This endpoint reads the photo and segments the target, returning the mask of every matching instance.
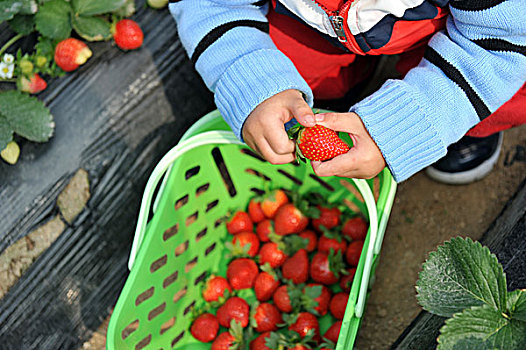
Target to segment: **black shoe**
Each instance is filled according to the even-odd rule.
[[[446,155],[435,163],[427,168],[425,172],[431,178],[439,182],[449,184],[467,184],[482,179],[490,172],[497,161],[500,152],[504,133],[500,132],[487,137],[480,138],[465,136],[456,143],[449,146]]]

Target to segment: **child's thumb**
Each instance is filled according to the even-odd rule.
[[[307,127],[311,127],[315,125],[315,120],[314,113],[306,102],[302,99],[298,99],[298,101],[293,104],[291,108],[291,112],[294,118],[302,125]]]

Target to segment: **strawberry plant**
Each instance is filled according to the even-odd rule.
[[[12,164],[16,163],[20,150],[14,139],[15,134],[34,142],[46,142],[52,136],[54,129],[53,117],[44,103],[29,95],[38,93],[47,88],[46,79],[59,77],[85,63],[93,53],[83,41],[100,41],[114,39],[122,49],[135,49],[142,45],[143,33],[134,21],[122,18],[131,16],[135,11],[135,0],[0,0],[0,26],[5,21],[13,33],[12,37],[0,47],[0,82],[12,83],[17,90],[0,91],[0,148],[2,158]],[[36,38],[32,52],[23,52],[19,49],[12,49],[12,45],[22,38],[30,35]],[[166,2],[156,1],[150,5],[155,8],[165,6]]]
[[[488,248],[470,239],[457,237],[445,243],[432,253],[424,264],[416,285],[418,302],[428,311],[441,316],[450,317],[440,331],[438,342],[438,350],[457,349],[523,349],[526,342],[526,290],[507,291],[505,274],[495,255],[491,254]]]

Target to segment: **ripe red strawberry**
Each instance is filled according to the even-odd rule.
[[[357,266],[359,261],[362,250],[363,249],[364,241],[354,241],[349,244],[349,245],[346,252],[346,260],[350,266]]]
[[[340,320],[336,322],[325,332],[324,337],[334,343],[337,343],[339,336],[342,324],[342,320]]]
[[[310,349],[305,346],[306,345],[301,344],[297,344],[293,347],[288,347],[287,350],[308,350]]]
[[[273,225],[272,221],[269,219],[264,219],[264,220],[258,223],[256,227],[256,232],[260,241],[262,242],[266,242],[270,241],[269,234],[273,233],[274,232]]]
[[[349,295],[350,294],[341,292],[334,295],[330,302],[329,309],[333,316],[337,319],[342,320],[344,316],[348,301]]]
[[[266,346],[266,342],[267,340],[270,336],[271,332],[265,332],[260,335],[250,343],[250,350],[273,350]]]
[[[221,297],[225,297],[225,291],[228,291],[228,294],[232,292],[231,286],[225,278],[220,276],[216,276],[212,275],[207,281],[203,289],[203,296],[204,300],[208,302],[217,301]]]
[[[39,75],[35,73],[28,78],[22,75],[18,80],[18,87],[20,91],[27,92],[31,94],[35,94],[42,91],[46,89],[47,83]]]
[[[262,303],[257,306],[253,314],[253,320],[252,325],[256,331],[261,333],[269,331],[273,331],[278,329],[277,325],[282,323],[283,319],[281,314],[277,307],[272,304],[268,303]]]
[[[228,332],[226,332],[219,334],[219,335],[214,341],[212,344],[211,350],[229,350],[233,348],[234,345],[235,347],[236,342],[236,338],[233,336]]]
[[[338,282],[341,273],[345,274],[346,272],[343,268],[343,261],[342,256],[340,251],[335,254],[331,251],[328,256],[325,252],[318,252],[313,258],[311,262],[310,268],[310,272],[311,278],[315,281],[326,285],[330,285]]]
[[[54,59],[57,65],[62,69],[67,72],[72,71],[76,69],[81,65],[85,63],[89,57],[91,57],[92,53],[88,46],[83,42],[77,39],[73,38],[68,38],[58,43],[55,49]]]
[[[347,293],[349,293],[351,288],[355,273],[356,273],[356,266],[352,268],[347,270],[348,274],[341,277],[339,284],[343,291]]]
[[[345,221],[342,228],[342,234],[348,237],[352,240],[365,240],[367,233],[368,229],[368,225],[366,221],[361,217],[353,217],[355,218],[350,218]]]
[[[122,19],[116,23],[113,34],[113,37],[118,47],[124,50],[131,50],[139,48],[143,42],[144,36],[142,31],[138,24],[134,21],[129,19]]]
[[[349,151],[349,146],[341,139],[340,139],[335,131],[320,125],[304,128],[300,124],[289,129],[289,136],[295,140],[301,154],[298,156],[314,160],[321,161],[330,159]]]
[[[309,260],[305,249],[300,249],[291,257],[287,259],[284,263],[282,267],[282,273],[284,278],[290,280],[295,284],[300,284],[306,282],[309,276]]]
[[[296,322],[295,322],[289,326],[289,329],[298,333],[301,337],[305,337],[310,329],[314,329],[314,337],[317,338],[319,337],[319,326],[318,319],[313,314],[306,312],[301,312],[298,316]]]
[[[241,211],[237,211],[230,217],[226,223],[226,227],[228,232],[232,234],[236,234],[245,231],[252,232],[253,228],[253,224],[247,212]]]
[[[273,296],[273,299],[274,303],[279,310],[286,313],[290,313],[293,309],[291,302],[291,301],[288,290],[289,286],[285,285],[281,285],[283,286],[278,287],[275,292]]]
[[[307,247],[304,249],[308,252],[312,252],[316,249],[318,240],[317,236],[315,232],[311,230],[304,230],[298,234],[301,238],[306,239],[309,241]]]
[[[285,192],[279,189],[275,189],[266,194],[265,195],[261,203],[261,208],[267,218],[272,219],[275,215],[278,209],[283,205],[289,202],[289,200]]]
[[[270,299],[278,287],[280,283],[278,278],[269,265],[265,264],[262,268],[263,271],[258,274],[255,281],[254,285],[254,289],[256,297],[259,301],[266,301]]]
[[[276,213],[274,220],[274,229],[277,235],[285,235],[302,232],[307,226],[309,222],[308,218],[292,203],[287,203],[280,207]]]
[[[198,340],[202,342],[210,342],[216,338],[219,327],[219,323],[215,315],[209,313],[205,313],[196,318],[192,324],[190,331],[193,337]]]
[[[233,319],[239,322],[242,328],[246,327],[248,325],[250,312],[249,307],[247,303],[244,299],[237,297],[231,297],[220,307],[217,310],[216,316],[220,325],[224,327],[229,327]]]
[[[336,252],[340,251],[345,254],[347,247],[347,243],[342,237],[342,236],[334,232],[327,231],[318,239],[318,251],[321,252],[329,253],[332,248]]]
[[[273,242],[268,242],[263,245],[260,249],[259,254],[259,265],[263,265],[268,262],[272,268],[276,268],[280,266],[286,261],[287,255],[283,251],[279,249],[278,244]]]
[[[259,250],[260,242],[257,235],[251,232],[246,231],[236,234],[233,238],[232,242],[234,246],[238,245],[242,248],[250,244],[250,248],[248,249],[247,254],[252,257],[256,256]]]
[[[248,207],[248,213],[253,223],[258,223],[266,219],[266,217],[261,207],[261,203],[259,199],[254,199],[254,198],[250,200]]]
[[[312,308],[318,315],[323,316],[327,314],[332,293],[326,286],[320,284],[310,283],[305,287],[303,291],[304,295],[308,298],[312,298],[313,303],[309,302],[306,304],[307,308],[313,306]],[[313,297],[312,295],[317,295]]]
[[[256,278],[259,272],[259,270],[256,264],[253,260],[246,258],[239,258],[232,261],[229,265],[227,269],[227,278],[232,288],[236,290],[251,288],[253,287]]]
[[[338,226],[340,222],[341,212],[337,207],[331,208],[326,207],[319,205],[316,207],[319,209],[320,213],[319,217],[312,220],[312,224],[315,229],[319,232],[323,232],[322,225],[326,229],[330,230],[332,228]]]

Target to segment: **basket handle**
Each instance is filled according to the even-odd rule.
[[[242,144],[231,131],[207,131],[181,142],[170,150],[159,162],[152,172],[146,185],[141,203],[137,224],[128,262],[128,267],[130,271],[133,266],[144,237],[154,191],[160,181],[166,172],[176,160],[185,153],[197,147],[212,144]]]

